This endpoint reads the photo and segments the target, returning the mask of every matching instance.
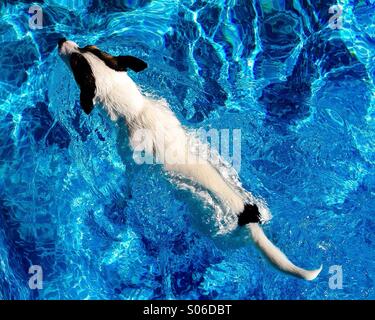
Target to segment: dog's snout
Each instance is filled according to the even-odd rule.
[[[58,47],[61,48],[64,42],[68,41],[67,40],[64,36],[63,38],[59,39],[58,43]]]

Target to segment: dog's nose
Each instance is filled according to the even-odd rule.
[[[64,38],[59,39],[58,43],[58,47],[61,48],[62,45],[64,45],[62,44],[68,40],[64,37]]]

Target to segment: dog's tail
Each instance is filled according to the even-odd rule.
[[[322,267],[316,270],[308,271],[294,265],[265,235],[261,227],[258,223],[268,220],[268,211],[254,203],[249,203],[230,186],[216,169],[207,160],[201,159],[200,163],[194,163],[186,164],[182,163],[176,164],[165,164],[166,170],[176,172],[197,182],[218,196],[224,202],[228,203],[233,212],[238,215],[238,222],[239,226],[247,225],[255,242],[268,259],[278,268],[282,271],[307,280],[312,280],[316,278],[322,269]],[[172,145],[177,151],[182,151],[180,144]]]
[[[279,250],[266,236],[263,231],[261,227],[258,223],[249,223],[247,226],[251,234],[253,239],[256,244],[264,254],[270,261],[275,266],[282,271],[290,274],[310,281],[315,279],[318,276],[322,269],[321,265],[319,269],[313,270],[306,270],[296,266]]]

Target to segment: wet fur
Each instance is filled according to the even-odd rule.
[[[255,242],[268,259],[278,268],[283,271],[308,280],[312,280],[320,273],[321,269],[309,271],[295,266],[266,236],[257,222],[268,219],[268,211],[264,208],[260,211],[256,203],[251,203],[235,190],[209,162],[203,158],[197,163],[186,163],[186,159],[192,155],[189,149],[188,138],[186,131],[169,107],[168,103],[164,99],[155,100],[143,95],[139,89],[126,72],[121,72],[130,69],[140,72],[148,65],[137,58],[128,56],[114,57],[93,46],[88,46],[82,49],[70,41],[64,41],[59,48],[59,54],[71,69],[81,90],[81,103],[86,114],[92,111],[92,105],[98,104],[103,107],[113,121],[123,118],[128,126],[131,146],[136,150],[140,148],[148,153],[153,155],[163,164],[166,171],[180,174],[200,184],[213,193],[224,203],[228,205],[239,218],[238,222],[240,226],[247,226]],[[166,160],[166,150],[171,153],[176,161],[172,163]],[[143,129],[147,136],[138,136],[139,129]],[[77,54],[83,57],[78,58]],[[82,61],[87,60],[87,64]]]

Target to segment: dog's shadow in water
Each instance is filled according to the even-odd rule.
[[[218,234],[218,228],[216,224],[214,208],[192,192],[178,187],[163,170],[161,165],[157,164],[151,164],[160,170],[160,179],[164,179],[169,184],[175,198],[186,206],[182,214],[186,215],[185,220],[188,228],[204,237],[212,239],[217,247],[222,249],[229,248],[233,249],[241,247],[249,242],[249,234],[245,228],[237,228],[232,232],[221,235]],[[133,152],[130,146],[128,130],[124,122],[117,121],[118,131],[116,142],[117,151],[126,168],[126,177],[128,182],[124,188],[128,199],[132,199],[131,183],[140,165],[135,163],[133,157]],[[184,183],[189,184],[189,180],[185,178]],[[171,206],[170,202],[164,205]],[[219,203],[217,199],[214,203]],[[200,187],[195,187],[199,190]]]

